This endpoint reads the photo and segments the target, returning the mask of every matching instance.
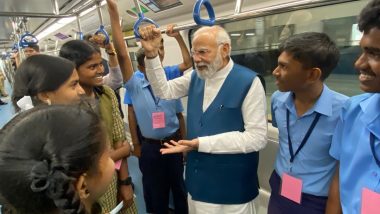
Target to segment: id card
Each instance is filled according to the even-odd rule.
[[[303,183],[301,179],[296,178],[285,173],[283,173],[282,178],[282,183],[281,188],[280,195],[289,199],[299,204],[301,204],[302,188]]]
[[[119,161],[116,161],[114,165],[115,165],[115,169],[118,170],[120,170],[121,166],[122,160],[117,160]]]
[[[380,193],[377,193],[367,188],[363,188],[362,192],[361,207],[361,214],[379,214],[380,195]]]
[[[153,129],[164,128],[165,128],[165,112],[153,112],[152,115],[152,123]]]

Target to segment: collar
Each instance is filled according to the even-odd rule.
[[[99,95],[99,96],[105,93],[104,87],[102,86],[95,86],[97,87],[93,87],[95,88],[93,89],[95,93],[95,96]]]
[[[150,85],[149,81],[148,81],[143,73],[139,70],[135,71],[134,75],[138,78],[140,79],[142,84],[141,85],[142,88],[148,87]]]
[[[379,139],[380,137],[380,125],[379,121],[380,111],[378,110],[380,105],[380,94],[378,93],[374,93],[374,94],[361,102],[360,105],[361,109],[363,113],[361,117],[361,119],[365,124],[369,124],[367,126],[370,131]]]
[[[229,62],[228,63],[225,67],[218,71],[213,75],[212,80],[219,79],[225,79],[229,73],[232,69],[234,65],[233,59],[229,58]]]
[[[305,116],[314,113],[312,112],[317,112],[323,115],[330,116],[332,116],[333,94],[333,93],[324,83],[321,95],[318,99],[314,106],[310,109],[304,114]],[[294,92],[286,92],[286,95],[280,98],[279,101],[285,104],[289,111],[295,114],[296,114],[295,109],[293,97]]]

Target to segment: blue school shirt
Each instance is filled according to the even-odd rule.
[[[131,78],[124,86],[126,89],[126,93],[124,99],[124,104],[133,104],[136,117],[138,124],[142,134],[145,138],[156,139],[162,139],[171,135],[179,128],[179,122],[176,114],[183,111],[183,107],[181,102],[179,99],[173,100],[164,100],[157,97],[153,99],[151,91],[149,88],[150,85],[145,76],[142,72],[136,71]],[[165,128],[153,129],[152,122],[152,112],[164,111],[165,115]],[[168,78],[175,78],[181,76],[182,74],[179,69],[178,65],[176,66],[170,66],[164,68]]]
[[[339,184],[340,190],[340,197],[343,213],[360,213],[361,209],[361,197],[363,188],[367,188],[380,194],[380,167],[377,165],[372,153],[370,145],[370,133],[374,134],[375,151],[378,158],[380,158],[380,93],[370,94],[367,93],[353,97],[348,101],[343,110],[337,127],[334,136],[332,146],[329,153],[340,162],[340,180]]]
[[[333,134],[342,108],[348,97],[331,90],[325,84],[321,95],[313,107],[300,117],[297,116],[292,92],[281,92],[277,91],[273,94],[271,99],[272,121],[272,125],[278,128],[279,132],[279,150],[276,157],[275,166],[276,173],[281,176],[286,173],[303,181],[302,192],[318,196],[327,196],[331,180],[334,173],[336,162],[329,154],[329,150],[331,145]],[[310,135],[304,146],[296,156],[292,164],[290,161],[290,155],[288,143],[287,121],[286,120],[287,110],[289,110],[289,129],[293,150],[293,154],[295,154],[303,139],[317,114],[317,112],[321,114],[319,120]]]

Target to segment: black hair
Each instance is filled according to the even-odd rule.
[[[280,53],[285,52],[290,54],[298,61],[307,69],[316,67],[322,70],[321,80],[323,81],[329,76],[332,71],[336,66],[339,60],[340,55],[339,50],[335,44],[325,33],[313,32],[308,32],[304,33],[298,34],[291,36],[280,44],[279,49]]]
[[[69,79],[73,72],[75,68],[73,63],[66,59],[60,57],[38,54],[29,57],[22,62],[19,67],[15,73],[15,79],[13,91],[12,96],[12,102],[15,109],[19,112],[19,108],[17,105],[18,100],[25,96],[30,96],[32,100],[35,105],[36,105],[42,102],[37,99],[37,94],[43,92],[48,92],[57,90],[63,83]]]
[[[105,149],[105,137],[102,124],[95,113],[82,106],[75,105],[71,106],[55,105],[53,106],[39,106],[19,114],[3,127],[0,133],[0,204],[12,207],[20,214],[43,214],[59,212],[60,213],[85,213],[84,207],[75,188],[75,181],[85,173],[95,177],[99,169],[98,162]],[[35,129],[37,124],[39,130]]]
[[[365,33],[366,35],[372,28],[376,27],[380,30],[380,0],[373,0],[367,4],[362,10],[358,18],[358,26],[360,31]]]
[[[136,53],[136,58],[139,66],[145,67],[145,52],[144,48],[140,48]]]
[[[94,36],[91,34],[87,34],[83,36],[83,40],[88,41]]]
[[[37,52],[41,51],[40,50],[40,48],[38,44],[29,44],[26,46],[33,49]]]
[[[100,48],[96,45],[88,41],[82,40],[73,40],[66,42],[61,48],[59,54],[59,56],[67,59],[75,63],[77,69],[83,64],[89,60],[95,53],[101,53]]]

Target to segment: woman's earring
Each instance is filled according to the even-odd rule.
[[[85,191],[86,196],[87,198],[90,194],[90,192],[87,188]]]
[[[50,107],[51,103],[50,99],[47,99],[46,101],[47,105],[49,105]]]

